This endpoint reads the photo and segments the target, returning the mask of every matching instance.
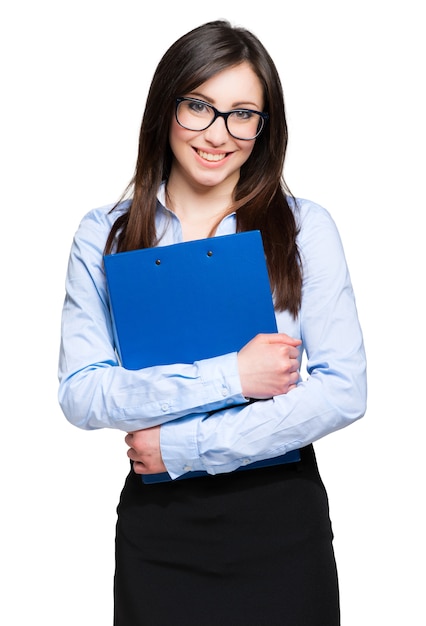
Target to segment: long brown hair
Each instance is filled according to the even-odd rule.
[[[283,178],[283,169],[288,137],[282,86],[274,63],[262,44],[252,33],[240,27],[233,27],[226,21],[219,20],[207,23],[191,31],[176,41],[163,56],[155,72],[148,95],[140,131],[138,156],[134,176],[122,198],[131,192],[132,196],[129,209],[115,221],[106,243],[105,253],[110,253],[115,247],[118,252],[154,246],[158,243],[155,222],[158,189],[162,181],[167,181],[171,169],[172,157],[168,136],[176,98],[190,92],[222,70],[247,61],[260,80],[264,90],[264,111],[269,114],[269,120],[261,134],[256,140],[252,153],[241,169],[239,180],[234,191],[234,199],[230,212],[237,211],[237,231],[261,230],[276,309],[290,311],[295,317],[300,309],[302,285],[302,268],[296,243],[297,227],[293,212],[289,205],[289,199],[292,195]]]

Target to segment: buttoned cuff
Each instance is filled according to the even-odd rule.
[[[212,391],[211,386],[215,389],[214,394],[217,398],[223,397],[223,407],[244,403],[248,400],[242,395],[241,383],[239,374],[237,352],[231,353],[207,359],[196,362],[200,377],[204,384]]]
[[[206,469],[203,465],[199,456],[197,440],[197,427],[199,420],[208,415],[206,414],[195,414],[163,424],[160,433],[160,442],[162,457],[164,463],[171,478],[174,479],[190,471],[202,471]]]

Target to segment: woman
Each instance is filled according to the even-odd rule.
[[[312,442],[359,419],[365,412],[365,354],[350,280],[337,229],[327,211],[312,202],[293,199],[282,178],[287,136],[282,90],[274,63],[259,40],[249,32],[219,20],[200,26],[179,39],[163,56],[153,78],[141,127],[137,165],[129,199],[88,213],[77,231],[70,256],[63,319],[60,364],[60,403],[67,418],[82,429],[117,428],[125,431],[131,467],[119,503],[116,541],[115,626],[160,625],[333,626],[339,624],[339,594],[327,498],[316,464]],[[117,362],[103,263],[103,254],[259,229],[262,234],[274,298],[279,333],[257,336],[239,351],[195,362],[127,371]],[[246,463],[278,456],[300,448],[300,461],[245,471],[234,471]],[[171,481],[145,485],[140,476],[168,471]],[[306,381],[299,374],[303,351],[307,360]],[[207,477],[190,477],[195,470],[207,471]],[[175,480],[189,471],[189,479]]]

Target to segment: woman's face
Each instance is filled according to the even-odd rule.
[[[184,177],[186,184],[198,189],[203,189],[220,186],[231,193],[238,181],[241,167],[249,157],[253,149],[255,140],[237,140],[228,133],[224,118],[218,117],[210,127],[202,131],[192,131],[181,127],[173,116],[169,135],[170,145],[173,153],[172,172],[173,177]],[[190,93],[181,94],[182,96],[195,98],[213,106],[221,112],[226,112],[236,109],[250,109],[262,111],[263,105],[263,89],[260,81],[248,63],[229,68],[217,74]]]

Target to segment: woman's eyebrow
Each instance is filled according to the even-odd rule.
[[[236,102],[231,105],[231,109],[246,108],[253,108],[259,110],[259,104],[249,100],[240,101]],[[214,106],[215,106],[215,100],[210,98],[204,94],[197,92],[190,92],[189,97],[194,97]]]

